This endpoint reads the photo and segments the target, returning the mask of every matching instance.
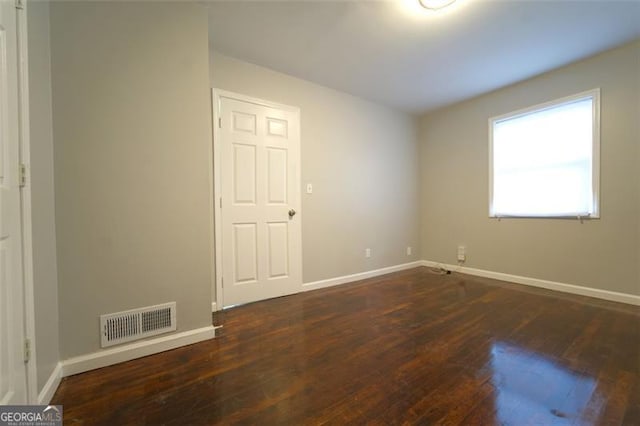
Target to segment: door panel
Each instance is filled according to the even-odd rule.
[[[23,404],[27,402],[26,368],[23,359],[24,327],[24,310],[22,264],[21,217],[19,175],[19,128],[18,75],[16,12],[14,2],[0,1],[0,208],[1,212],[0,225],[0,404]]]
[[[267,132],[269,136],[278,136],[286,138],[288,137],[288,124],[286,120],[282,120],[275,118],[267,118]]]
[[[287,277],[288,275],[288,260],[289,256],[288,241],[288,222],[284,222],[272,223],[267,223],[268,229],[268,244],[269,272],[268,277],[269,279]]]
[[[245,113],[237,111],[233,111],[233,130],[236,132],[244,132],[256,135],[256,115],[252,114]]]
[[[257,227],[255,223],[249,224],[233,224],[234,234],[233,249],[234,257],[235,271],[233,284],[243,284],[249,282],[256,282],[258,278],[257,269],[257,234],[256,229]]]
[[[299,111],[292,109],[275,107],[255,101],[223,95],[219,103],[221,123],[219,132],[221,152],[220,170],[222,205],[221,209],[223,298],[224,306],[228,306],[276,297],[301,291],[302,285],[301,262],[301,230],[299,214],[289,215],[290,210],[300,211],[299,178]]]
[[[233,179],[234,204],[247,204],[256,205],[256,146],[234,143],[233,170],[234,168]]]
[[[288,162],[287,155],[287,150],[276,148],[267,148],[267,184],[268,190],[267,199],[267,203],[272,204],[287,204],[287,166]]]

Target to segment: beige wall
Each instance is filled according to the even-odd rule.
[[[640,291],[640,208],[640,42],[636,42],[592,58],[427,115],[422,118],[420,127],[422,191],[422,253],[424,259],[456,264],[456,248],[459,243],[466,244],[468,252],[467,266],[483,269],[638,295]],[[488,219],[488,119],[494,116],[590,89],[601,87],[601,219],[588,221],[553,219]]]
[[[54,2],[51,6],[51,30],[56,211],[61,347],[62,359],[99,350],[99,315],[128,309],[171,301],[177,301],[178,332],[211,325],[211,263],[209,162],[211,138],[210,103],[208,74],[207,15],[202,6],[194,3],[142,2]]]
[[[294,106],[301,107],[302,232],[303,250],[303,282],[310,282],[405,263],[419,259],[418,186],[418,163],[415,122],[413,117],[343,93],[212,52],[210,59],[211,86],[217,88]],[[303,189],[309,181],[313,184],[313,194],[306,194]],[[366,259],[364,255],[366,248],[372,248],[372,258]],[[406,256],[406,246],[413,246],[413,256]]]
[[[29,2],[27,11],[29,76],[30,140],[30,171],[32,222],[33,271],[34,289],[36,349],[37,381],[39,393],[59,361],[59,346],[57,276],[54,188],[52,115],[51,106],[50,42],[49,31],[49,6],[47,2]]]

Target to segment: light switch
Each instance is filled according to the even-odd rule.
[[[457,251],[457,258],[458,262],[464,262],[466,259],[466,247],[462,245],[459,245]]]
[[[313,192],[313,188],[311,183],[307,183],[306,188],[306,192],[307,194],[311,194]]]

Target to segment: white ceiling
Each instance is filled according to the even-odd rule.
[[[221,53],[412,113],[424,112],[508,85],[640,37],[640,0],[634,1],[526,1],[518,0],[502,1],[458,0],[456,7],[445,13],[430,13],[415,6],[418,0],[392,1],[226,1],[209,3],[210,45]]]

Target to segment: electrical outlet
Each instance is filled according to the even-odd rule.
[[[311,183],[307,183],[306,188],[306,192],[307,194],[311,194],[313,191],[313,187]]]
[[[412,247],[408,246],[406,250],[406,255],[408,256],[412,255]]]
[[[370,248],[366,248],[365,251],[365,256],[366,258],[370,258],[371,256],[371,250]]]
[[[462,245],[459,245],[457,249],[457,258],[458,262],[464,262],[466,259],[466,247]]]

